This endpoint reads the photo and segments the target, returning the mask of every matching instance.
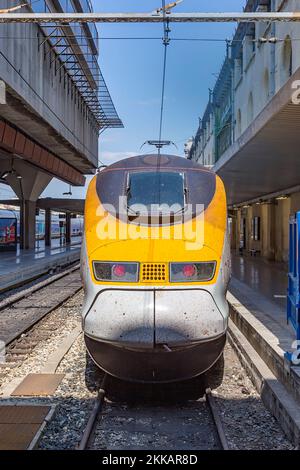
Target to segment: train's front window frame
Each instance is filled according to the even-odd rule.
[[[187,200],[188,192],[186,182],[186,175],[184,171],[177,172],[173,171],[152,171],[131,171],[127,173],[126,180],[126,186],[125,190],[127,210],[128,214],[137,215],[152,214],[150,215],[161,214],[169,215],[172,214],[184,213],[187,206]],[[166,175],[175,175],[180,178],[179,183],[182,183],[182,200],[175,201],[167,200],[161,202],[159,201],[155,201],[155,193],[153,193],[153,200],[146,201],[141,198],[141,202],[136,202],[130,203],[131,180],[137,175],[144,175],[145,177],[153,175],[153,181],[160,176],[162,178]],[[148,209],[145,211],[145,207]]]

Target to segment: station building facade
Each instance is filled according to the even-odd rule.
[[[299,103],[300,73],[300,23],[272,22],[274,23],[239,23],[231,42],[227,46],[226,56],[214,88],[210,94],[209,101],[187,157],[205,165],[213,165],[216,172],[223,178],[227,191],[231,224],[231,233],[232,247],[245,253],[258,254],[267,259],[286,262],[288,258],[289,234],[289,218],[300,209],[300,174],[298,148],[299,143],[300,107]],[[300,11],[300,2],[295,0],[247,0],[244,11]]]
[[[26,248],[33,248],[35,244],[35,225],[36,203],[40,195],[54,177],[75,186],[85,185],[85,175],[94,172],[98,165],[98,143],[99,135],[106,127],[122,127],[98,64],[98,34],[95,24],[55,24],[50,22],[41,24],[17,23],[0,25],[0,182],[10,186],[21,202],[20,208],[21,218],[21,247]],[[20,4],[22,12],[92,12],[92,2],[88,0],[26,0]],[[10,0],[0,0],[0,10],[14,6]]]

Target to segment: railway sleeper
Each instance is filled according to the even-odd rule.
[[[49,336],[49,331],[43,330],[45,331],[41,331],[34,333],[34,339],[37,339],[39,342],[41,339],[45,339],[49,338],[50,334]]]
[[[14,346],[13,345],[11,349],[12,351],[16,349],[27,350],[32,348],[32,346],[30,342],[28,341],[26,341],[21,342],[17,342]]]
[[[11,350],[10,354],[14,356],[25,356],[29,354],[30,354],[31,350],[32,349],[13,349],[15,350]]]
[[[8,362],[6,359],[6,362],[2,363],[0,363],[0,371],[1,369],[5,369],[9,368],[12,369],[19,366],[19,362]],[[1,375],[0,373],[0,377],[3,376],[5,376],[5,374]]]
[[[17,362],[19,366],[19,362],[24,359],[27,355],[21,354],[23,355],[10,354],[9,352],[6,356],[6,363],[10,363]]]

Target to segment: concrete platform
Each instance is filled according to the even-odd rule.
[[[233,276],[229,288],[228,299],[231,309],[231,319],[270,369],[275,376],[292,394],[300,405],[300,367],[291,367],[284,359],[285,351],[292,351],[292,346],[296,336],[294,331],[286,322],[286,303],[287,273],[282,265],[275,263],[270,263],[258,258],[243,257],[232,254]]]
[[[63,267],[79,260],[80,256],[80,243],[68,246],[40,247],[33,250],[19,250],[15,252],[0,253],[0,292],[11,288],[16,287],[24,282],[38,277],[49,272],[50,271],[59,267]]]
[[[242,364],[250,376],[266,407],[270,411],[280,424],[287,437],[291,440],[298,450],[300,442],[300,408],[299,404],[272,372],[258,353],[254,349],[246,338],[230,319],[229,324],[228,340],[236,352]]]
[[[287,276],[287,267],[282,263],[270,262],[259,257],[242,256],[232,253],[232,270],[233,282],[231,285],[231,290],[234,290],[234,286],[238,287],[242,287],[242,286],[235,281],[238,281],[243,284],[243,289],[247,286],[258,294],[258,301],[260,306],[262,300],[266,300],[272,302],[274,309],[274,315],[283,319],[286,325],[286,301],[288,277]]]

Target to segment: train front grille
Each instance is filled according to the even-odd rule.
[[[163,263],[144,263],[141,267],[141,276],[140,278],[141,282],[155,282],[162,283],[167,281],[167,265]]]

